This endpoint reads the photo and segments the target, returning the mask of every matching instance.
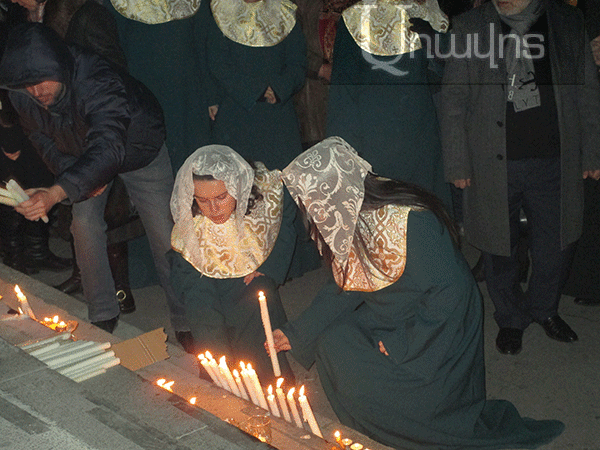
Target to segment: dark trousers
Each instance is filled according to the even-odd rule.
[[[507,161],[508,183],[508,195],[511,242],[511,256],[507,257],[484,253],[485,261],[485,275],[488,291],[495,306],[494,318],[500,328],[510,327],[524,330],[532,321],[541,322],[557,314],[558,305],[572,256],[572,245],[562,250],[560,237],[561,223],[561,174],[559,158],[517,160]],[[521,208],[527,217],[529,229],[529,244],[532,270],[527,292],[524,293],[519,282],[519,267],[517,255],[517,244],[519,236],[519,218]]]

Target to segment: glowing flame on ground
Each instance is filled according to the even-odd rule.
[[[195,405],[197,400],[197,397],[193,397],[189,399],[189,403],[193,405]]]

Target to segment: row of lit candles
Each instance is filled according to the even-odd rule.
[[[342,438],[339,430],[334,433],[334,437],[338,446],[344,450],[370,450],[366,448],[361,444],[357,442],[353,442],[350,438]],[[337,450],[337,447],[335,447],[330,450]]]
[[[291,388],[285,396],[282,387],[284,381],[283,377],[278,379],[274,394],[272,385],[268,387],[266,396],[256,373],[251,364],[240,363],[241,372],[236,369],[230,372],[225,356],[220,357],[218,365],[211,352],[207,351],[198,355],[201,364],[216,385],[245,400],[250,401],[256,405],[270,412],[274,417],[282,417],[287,421],[301,428],[303,427],[295,396],[295,388]],[[298,390],[298,403],[302,412],[302,416],[309,426],[312,433],[320,437],[322,435],[304,391],[304,385]]]
[[[14,289],[19,303],[18,311],[21,316],[25,317],[27,316],[34,320],[51,329],[60,333],[65,331],[72,332],[77,328],[78,324],[76,321],[70,321],[66,322],[60,319],[58,315],[53,316],[52,318],[46,317],[42,320],[38,320],[32,310],[26,297],[17,284]]]

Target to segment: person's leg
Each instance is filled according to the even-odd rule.
[[[173,225],[170,209],[170,200],[173,188],[174,179],[166,146],[163,147],[156,158],[147,167],[120,175],[126,185],[130,198],[139,214],[144,226],[150,245],[160,283],[165,292],[170,312],[171,324],[176,332],[189,331],[189,327],[186,322],[184,306],[177,298],[170,283],[170,270],[166,255],[171,248],[170,242]]]
[[[529,220],[532,263],[532,271],[528,287],[527,298],[527,310],[536,322],[543,324],[549,320],[558,316],[558,307],[562,289],[566,280],[573,252],[573,245],[562,250],[561,243],[561,183],[560,160],[556,159],[530,160],[531,169],[528,178],[529,182],[524,195],[524,208]],[[549,336],[559,340],[577,340],[577,335],[568,333],[560,318],[560,324],[556,327],[563,328],[562,333],[558,328],[554,334],[545,327]]]
[[[73,204],[71,231],[73,235],[76,259],[80,269],[83,289],[88,306],[88,315],[91,322],[101,322],[116,318],[119,314],[119,306],[116,298],[114,284],[108,260],[106,245],[106,225],[104,221],[104,210],[108,193],[108,189],[100,195],[78,203]]]
[[[523,163],[516,161],[508,161],[508,194],[511,252],[509,257],[484,253],[484,270],[487,289],[495,307],[494,318],[500,328],[512,328],[523,330],[531,323],[532,319],[524,310],[524,296],[519,284],[518,275],[519,269],[517,255],[517,245],[519,234],[519,217],[523,199],[522,189],[523,183]]]

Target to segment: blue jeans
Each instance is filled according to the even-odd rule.
[[[173,223],[170,211],[170,199],[174,182],[171,165],[166,146],[164,144],[157,157],[147,166],[137,170],[120,174],[131,200],[139,214],[147,234],[161,286],[165,291],[173,328],[177,331],[185,331],[189,330],[185,320],[183,305],[177,300],[170,283],[170,268],[166,258],[166,252],[171,249],[170,240]],[[83,290],[88,306],[88,316],[90,321],[94,322],[106,320],[116,317],[120,311],[116,296],[115,288],[106,250],[106,232],[107,226],[104,220],[104,213],[110,186],[100,195],[72,205],[73,218],[71,228],[74,239],[75,254],[81,273]]]

